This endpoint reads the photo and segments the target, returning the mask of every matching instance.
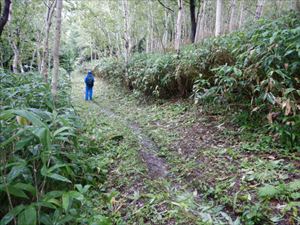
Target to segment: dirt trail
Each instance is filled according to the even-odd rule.
[[[104,109],[100,107],[99,107],[100,111],[105,115],[110,118],[119,120],[120,122],[124,123],[124,125],[130,128],[133,133],[138,139],[139,144],[140,146],[140,150],[139,154],[143,162],[147,165],[148,171],[148,175],[152,178],[158,179],[166,177],[169,174],[166,163],[164,160],[157,156],[158,151],[159,153],[159,148],[154,141],[143,132],[141,127],[136,123],[134,123],[130,121],[125,120],[120,116],[109,109]],[[95,101],[94,103],[98,106],[99,106]]]

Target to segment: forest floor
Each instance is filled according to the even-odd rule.
[[[180,100],[162,101],[151,104],[141,102],[131,94],[127,94],[123,91],[96,78],[94,93],[94,98],[92,102],[85,102],[83,76],[75,75],[72,78],[73,88],[72,97],[73,105],[84,123],[87,134],[92,142],[97,143],[99,150],[94,152],[95,156],[100,161],[97,167],[105,176],[103,183],[96,185],[90,195],[90,207],[92,211],[101,214],[105,213],[106,218],[114,224],[246,224],[247,220],[256,221],[260,224],[297,224],[299,218],[289,200],[283,199],[262,200],[258,197],[257,189],[267,184],[288,183],[300,178],[300,171],[299,156],[274,149],[272,137],[257,133],[248,133],[235,126],[219,113],[209,113],[202,108],[196,108],[191,102]]]

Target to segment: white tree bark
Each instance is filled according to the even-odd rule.
[[[244,18],[244,0],[241,0],[240,5],[240,10],[239,21],[238,28],[240,29],[242,27]]]
[[[262,14],[263,10],[263,7],[265,3],[265,0],[258,0],[256,9],[255,18],[256,20],[260,18]]]
[[[204,36],[204,28],[205,22],[204,24],[205,18],[206,6],[207,0],[203,0],[201,6],[200,5],[200,10],[198,16],[197,27],[196,31],[195,40],[196,43],[200,41]]]
[[[12,66],[13,70],[13,73],[18,73],[19,71],[18,72],[18,67],[20,63],[20,51],[18,45],[15,40],[14,41],[12,35],[10,32],[9,38],[10,39],[8,39],[14,54],[13,58],[13,62]],[[16,35],[17,35],[17,39],[19,39],[19,33],[17,30]]]
[[[168,30],[169,22],[169,15],[167,9],[165,9],[164,14],[164,27],[163,42],[162,40],[163,44],[163,48],[165,49],[166,48],[168,44],[169,34],[169,28]],[[164,3],[166,4],[166,0],[165,1]]]
[[[217,0],[216,11],[215,29],[215,36],[217,36],[221,35],[222,29],[222,14],[223,0]]]
[[[13,63],[12,68],[13,66],[13,73],[18,73],[18,71],[19,73],[18,68],[20,57],[19,49],[18,48],[14,48],[13,50],[14,52]]]
[[[131,43],[129,27],[129,17],[128,4],[128,0],[123,0],[123,4],[124,18],[124,38],[125,44],[124,42],[125,48],[125,67],[126,65],[125,72],[125,81],[127,86],[129,85],[128,74],[128,65],[130,54]]]
[[[59,72],[59,54],[60,46],[61,32],[62,14],[63,0],[57,0],[56,17],[56,26],[54,42],[53,55],[53,70],[51,91],[54,98],[56,97],[57,93],[57,84]]]
[[[148,14],[148,21],[147,19],[148,25],[147,29],[146,46],[146,52],[149,53],[153,51],[154,49],[154,25],[152,7],[152,1],[149,1],[148,4],[149,13]]]
[[[47,11],[45,19],[45,28],[46,26],[45,32],[45,36],[43,45],[43,49],[41,59],[41,66],[40,71],[41,73],[44,77],[45,82],[48,82],[48,73],[47,62],[49,55],[49,35],[52,23],[52,18],[56,4],[56,1],[58,0],[54,0],[52,1],[48,0],[47,5]]]
[[[177,53],[179,53],[181,41],[182,29],[182,16],[183,12],[182,14],[183,8],[183,0],[178,0],[178,12],[176,24],[175,37],[175,51],[176,49]]]
[[[229,28],[229,32],[231,32],[235,29],[236,19],[236,0],[231,0],[231,10],[230,17]]]

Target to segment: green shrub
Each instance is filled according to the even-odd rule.
[[[18,224],[74,224],[81,215],[82,205],[85,200],[85,192],[89,185],[82,187],[79,183],[91,184],[96,180],[102,182],[104,178],[88,161],[93,159],[83,151],[89,146],[85,143],[81,144],[79,152],[79,122],[69,100],[70,83],[64,75],[59,82],[60,88],[56,105],[53,102],[49,85],[43,82],[41,75],[32,73],[20,75],[1,73],[0,92],[0,173],[0,211],[1,225],[9,224],[15,219]]]

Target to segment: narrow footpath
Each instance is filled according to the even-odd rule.
[[[84,101],[84,90],[83,75],[73,74],[72,81],[73,88],[72,99],[75,109],[79,114],[86,127],[86,133],[91,141],[97,143],[94,150],[95,158],[99,159],[98,171],[103,167],[105,177],[104,182],[98,185],[100,192],[96,191],[92,197],[93,206],[99,214],[105,211],[112,224],[235,224],[241,224],[240,217],[245,210],[249,209],[257,200],[257,187],[267,179],[277,179],[283,176],[297,176],[289,169],[289,159],[278,158],[279,167],[271,154],[256,154],[252,155],[242,149],[249,143],[242,144],[239,131],[225,122],[218,114],[208,114],[196,109],[188,102],[180,101],[169,101],[153,104],[146,104],[137,99],[134,94],[127,94],[123,91],[97,78],[95,84],[93,101]],[[108,197],[103,204],[102,194]],[[271,168],[273,173],[264,174]],[[251,178],[257,173],[258,177]]]

